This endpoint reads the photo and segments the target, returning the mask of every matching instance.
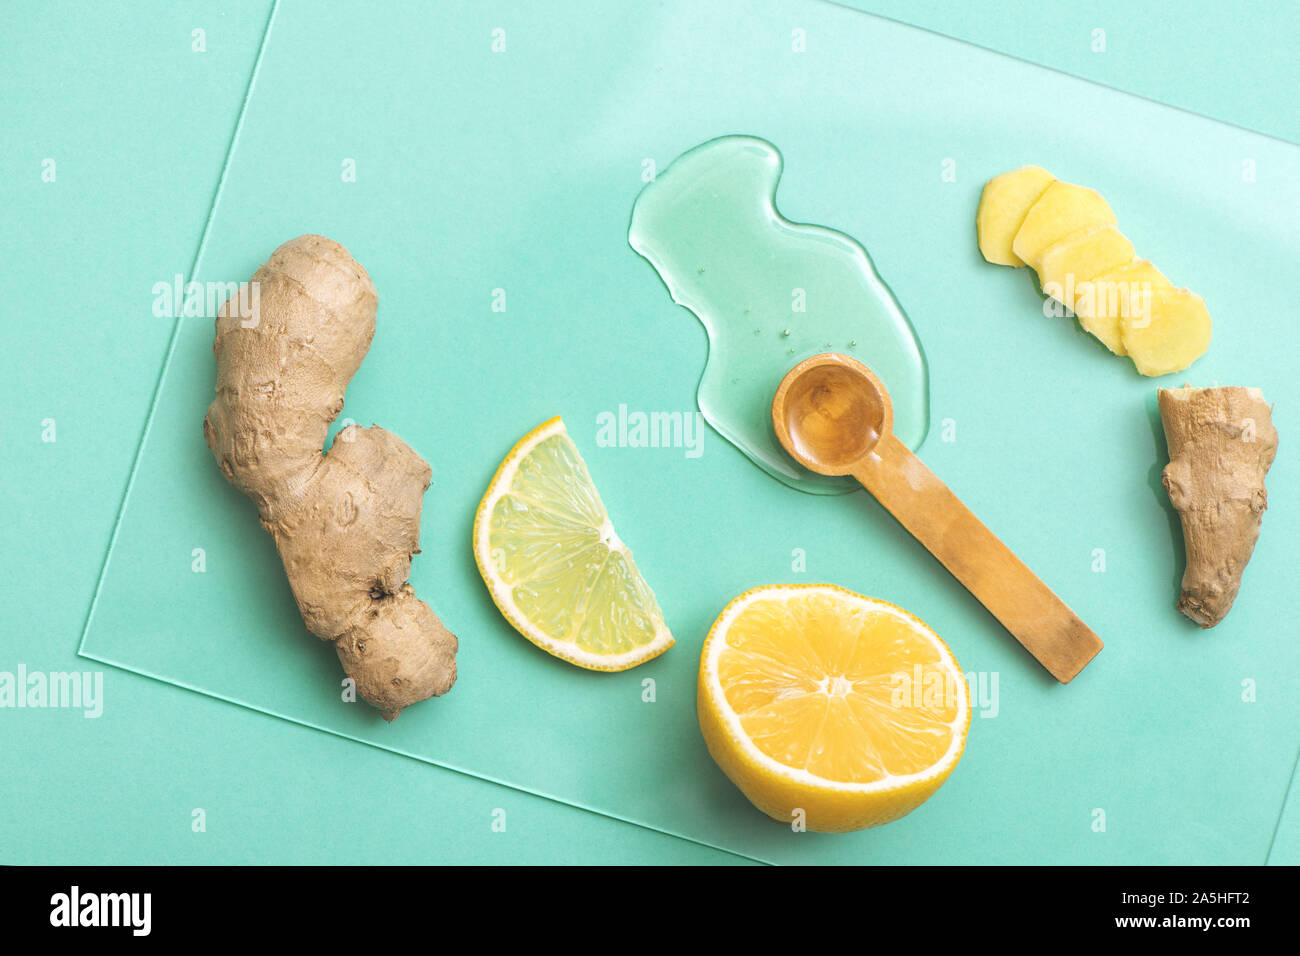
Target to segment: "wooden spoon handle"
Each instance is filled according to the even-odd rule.
[[[887,434],[858,465],[852,473],[908,531],[949,570],[1056,679],[1067,684],[1104,646],[1096,634],[949,490],[904,444]]]

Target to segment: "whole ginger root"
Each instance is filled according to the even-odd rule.
[[[339,432],[328,453],[322,453],[328,429],[343,407],[344,391],[366,355],[375,331],[377,294],[368,274],[338,242],[307,234],[282,244],[249,281],[258,284],[258,315],[241,317],[228,299],[215,321],[216,393],[204,420],[204,436],[225,478],[257,504],[261,524],[274,539],[305,624],[312,634],[334,643],[340,661],[361,695],[391,721],[408,705],[447,692],[455,682],[457,640],[407,584],[412,556],[418,552],[421,503],[431,480],[431,467],[400,439],[381,428],[350,426]]]
[[[1163,472],[1163,484],[1182,522],[1187,562],[1177,609],[1203,628],[1213,627],[1227,615],[1237,595],[1244,570],[1253,553],[1267,499],[1264,480],[1277,452],[1278,436],[1271,420],[1271,410],[1259,389],[1242,387],[1159,389],[1158,404],[1165,431],[1170,460]]]

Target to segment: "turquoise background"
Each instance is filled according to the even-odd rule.
[[[1294,41],[1300,34],[1300,5],[1269,0],[1198,0],[1133,2],[1129,0],[1091,0],[1087,3],[1041,2],[1034,0],[1003,0],[998,3],[963,0],[838,0],[842,5],[883,16],[1213,118],[1300,143],[1300,113],[1282,107],[1296,90]]]
[[[33,330],[2,357],[7,399],[0,472],[12,510],[0,668],[63,670],[93,666],[73,655],[148,413],[149,433],[85,645],[90,654],[678,833],[699,813],[713,843],[763,860],[1263,861],[1297,860],[1296,809],[1277,819],[1296,754],[1296,643],[1285,627],[1297,495],[1285,452],[1294,332],[1270,294],[1295,257],[1296,149],[827,4],[756,4],[688,16],[675,4],[618,27],[584,4],[556,16],[469,4],[432,24],[396,4],[381,19],[341,9],[332,20],[289,2],[194,10],[69,6],[5,23],[3,211],[26,228],[4,230],[6,327]],[[787,215],[840,228],[863,241],[917,325],[932,361],[934,421],[955,417],[958,442],[928,441],[921,453],[1111,644],[1074,686],[1058,689],[862,495],[830,503],[787,492],[710,433],[702,458],[593,446],[595,412],[616,407],[686,410],[702,360],[703,335],[624,242],[644,156],[663,164],[698,141],[731,130],[767,135],[787,156],[778,202]],[[736,861],[738,856],[312,731],[110,668],[102,719],[64,711],[0,711],[10,766],[0,797],[1,861]],[[414,582],[463,639],[461,686],[388,728],[330,707],[336,663],[301,632],[277,563],[249,508],[214,472],[196,426],[211,388],[210,323],[153,319],[150,287],[175,273],[241,280],[283,239],[307,229],[337,236],[367,265],[381,293],[380,333],[343,414],[398,431],[435,466]],[[1002,714],[975,723],[967,756],[947,787],[921,811],[892,827],[835,841],[772,831],[702,759],[687,687],[703,631],[727,598],[750,584],[789,579],[792,548],[809,552],[807,578],[836,581],[910,606],[948,638],[966,669],[1000,673]],[[1225,626],[1203,635],[1170,612],[1179,544],[1151,475],[1163,461],[1152,387],[1062,321],[1041,320],[1029,278],[977,262],[969,223],[982,178],[1028,160],[1103,189],[1142,253],[1211,302],[1216,344],[1188,378],[1258,383],[1278,405],[1284,455],[1269,477],[1273,505],[1240,603]],[[680,645],[658,662],[614,679],[577,673],[530,650],[493,615],[465,548],[473,506],[500,456],[529,426],[564,413],[618,524],[663,602]],[[661,800],[628,804],[602,753],[552,766],[595,717],[614,722],[642,748],[626,770],[659,779]],[[1120,151],[1086,128],[1104,109],[1147,134]],[[1035,105],[1078,105],[1069,131],[1024,120]],[[787,54],[794,25],[810,31],[805,60]],[[1245,190],[1237,171],[1243,155],[1257,159],[1260,179]],[[718,35],[744,54],[717,70]],[[1259,679],[1259,701],[1241,705],[1237,682]],[[193,546],[208,548],[209,573],[190,574]],[[491,57],[492,27],[507,28],[508,53]],[[1090,573],[1091,548],[1107,547],[1108,573]],[[642,677],[657,678],[658,703],[640,704]],[[504,318],[488,309],[495,286],[510,292]],[[957,158],[958,182],[940,182],[939,159]],[[1094,806],[1108,808],[1108,833],[1089,830]],[[357,158],[358,182],[340,182],[341,158]],[[1278,348],[1250,345],[1246,330],[1270,332]],[[44,157],[58,159],[56,183],[39,180]],[[165,354],[175,344],[158,402],[151,402]],[[207,811],[207,833],[190,832],[193,808]],[[977,103],[966,76],[1003,102]],[[206,29],[208,53],[191,52],[194,27]],[[44,419],[56,419],[57,442],[40,442]],[[491,830],[495,809],[508,810],[506,833]],[[1192,144],[1170,159],[1159,143]]]

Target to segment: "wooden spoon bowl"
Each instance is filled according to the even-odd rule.
[[[893,413],[890,399],[883,385],[867,367],[843,356],[831,353],[806,360],[785,376],[774,404],[773,417],[778,436],[782,444],[800,464],[818,473],[828,475],[846,475],[851,473],[854,464],[868,454],[884,435],[892,434]]]

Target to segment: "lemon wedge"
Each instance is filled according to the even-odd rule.
[[[478,508],[473,529],[473,549],[478,568],[499,611],[520,634],[547,652],[580,667],[602,671],[622,671],[659,656],[675,643],[653,593],[638,570],[630,551],[618,537],[583,460],[558,416],[537,427],[520,440],[501,463]]]

